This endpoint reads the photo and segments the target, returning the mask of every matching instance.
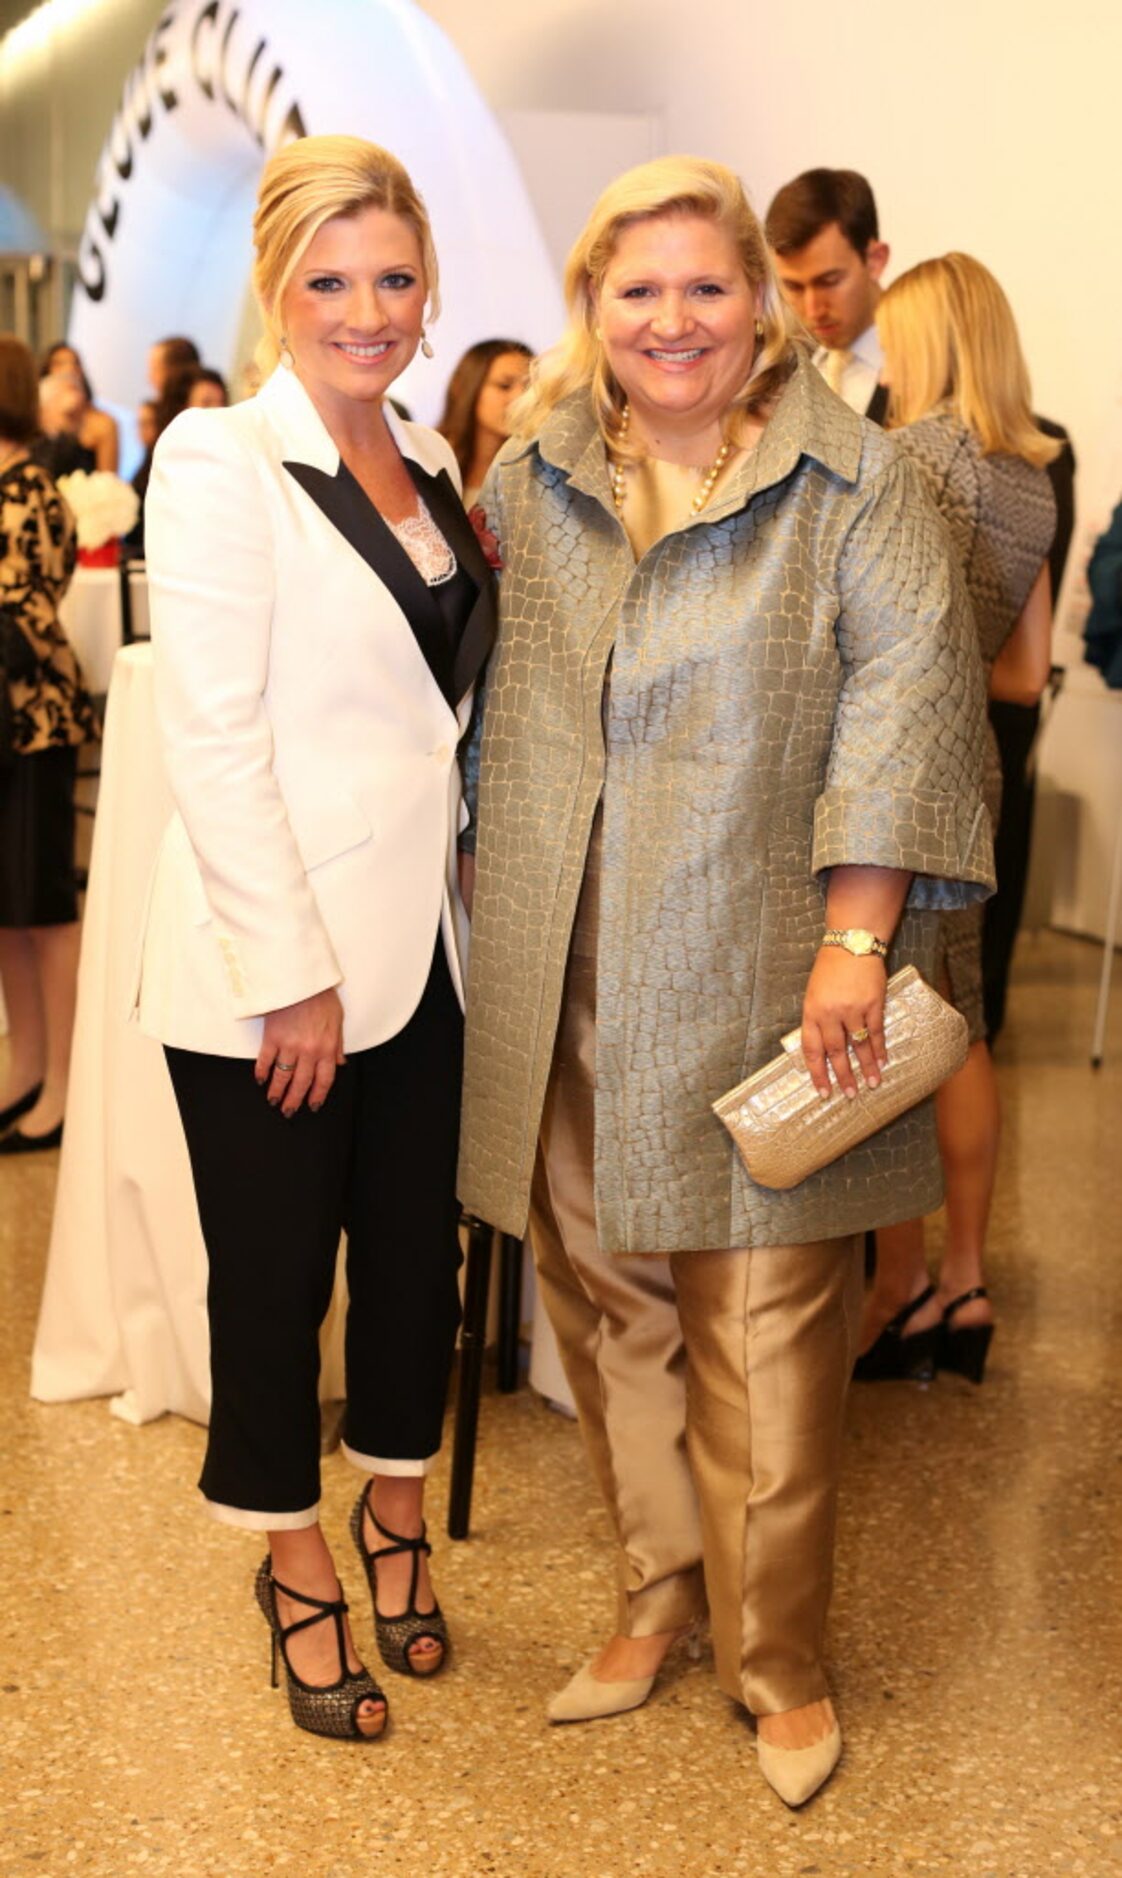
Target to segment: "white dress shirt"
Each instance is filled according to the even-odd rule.
[[[838,393],[847,405],[861,416],[866,412],[878,384],[883,363],[883,354],[875,325],[869,326],[854,342],[850,350],[851,357],[843,373]],[[830,355],[829,348],[819,346],[813,356],[813,362],[825,376],[825,363]]]

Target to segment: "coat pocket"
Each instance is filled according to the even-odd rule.
[[[354,798],[343,791],[327,795],[301,796],[287,803],[289,819],[304,867],[308,872],[368,840],[373,832],[369,818]]]

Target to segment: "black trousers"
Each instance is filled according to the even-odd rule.
[[[460,1258],[455,1180],[462,1064],[462,1016],[439,937],[422,1001],[402,1031],[384,1044],[350,1055],[318,1115],[303,1107],[288,1121],[255,1083],[253,1062],[167,1048],[167,1059],[188,1145],[209,1269],[208,1296],[213,1394],[208,1444],[200,1487],[210,1501],[251,1514],[311,1512],[319,1501],[318,1331],[330,1304],[340,1232],[347,1234],[346,1446],[357,1456],[419,1464],[440,1447],[448,1378],[460,1313],[457,1275]]]

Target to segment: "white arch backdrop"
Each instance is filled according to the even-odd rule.
[[[457,53],[439,28],[409,0],[170,0],[129,79],[103,151],[80,249],[81,284],[75,295],[69,332],[104,400],[129,407],[145,394],[145,355],[151,342],[172,332],[193,336],[208,362],[229,369],[237,342],[251,257],[250,225],[257,179],[268,152],[301,134],[350,133],[381,143],[401,157],[427,201],[440,259],[443,313],[431,336],[437,357],[430,363],[418,358],[398,383],[415,415],[432,422],[451,367],[469,344],[493,334],[520,338],[539,350],[558,333],[562,309],[554,270],[513,154]]]

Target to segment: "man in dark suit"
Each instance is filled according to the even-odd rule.
[[[881,424],[887,404],[887,390],[879,384],[882,356],[874,320],[881,292],[880,281],[889,258],[889,247],[880,239],[875,202],[869,182],[855,171],[817,168],[805,172],[779,190],[768,211],[765,226],[785,298],[819,343],[813,359],[830,385],[852,409]]]

